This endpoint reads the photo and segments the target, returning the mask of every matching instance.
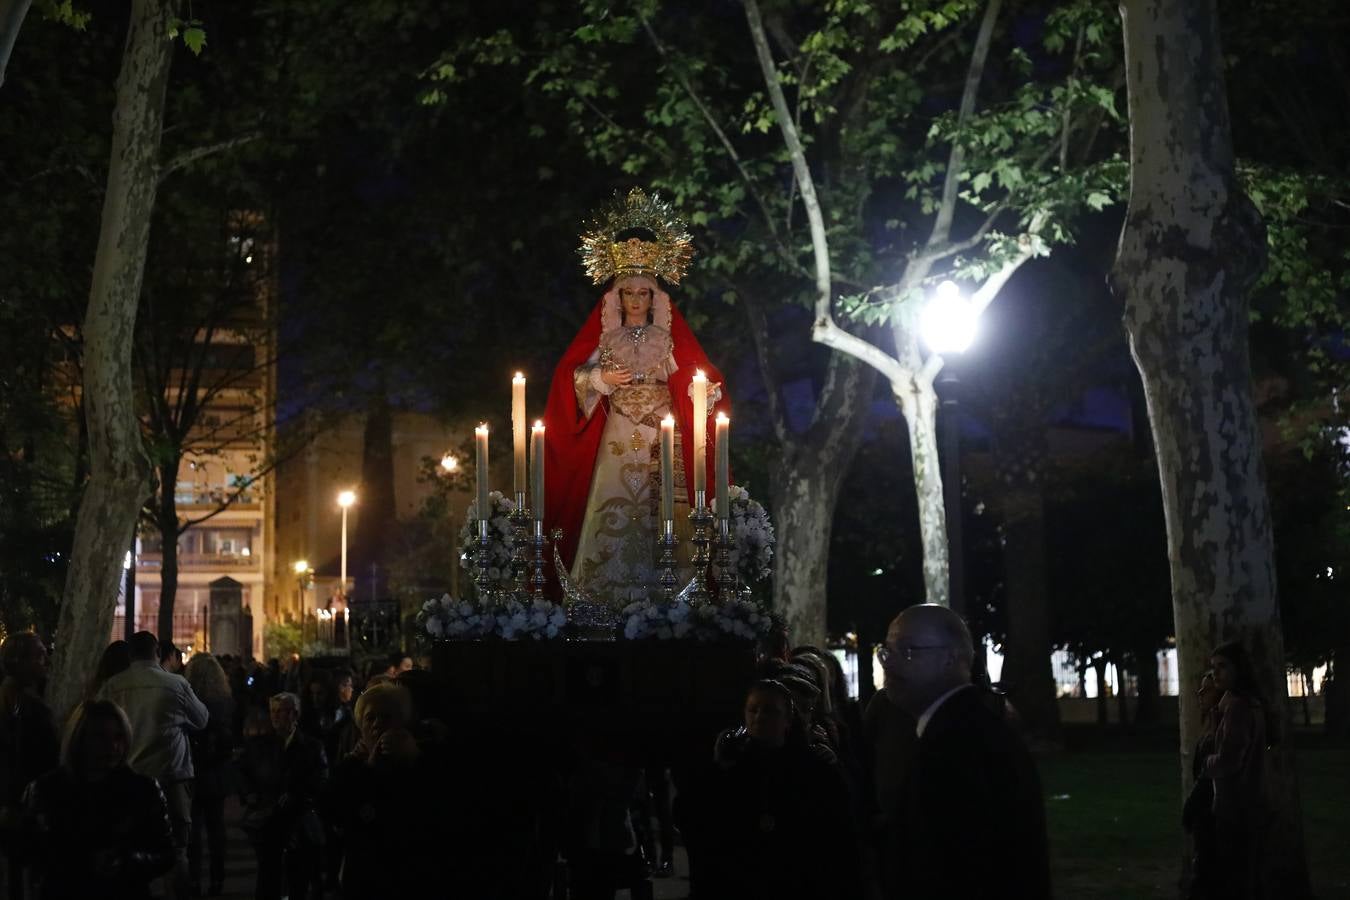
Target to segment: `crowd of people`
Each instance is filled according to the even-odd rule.
[[[463,730],[427,672],[401,653],[366,675],[297,658],[269,664],[199,653],[189,659],[145,631],[108,646],[81,703],[60,728],[42,700],[47,650],[34,634],[13,634],[0,646],[0,765],[5,791],[0,811],[4,896],[129,898],[214,896],[224,888],[226,801],[239,797],[241,827],[256,852],[257,898],[437,896],[610,898],[625,887],[636,900],[651,895],[651,879],[671,876],[677,833],[687,852],[691,892],[695,898],[890,898],[1051,896],[1044,803],[1037,771],[1000,696],[972,682],[973,643],[962,620],[942,606],[908,608],[893,621],[880,654],[887,685],[860,711],[834,655],[813,646],[790,647],[785,631],[772,632],[758,647],[757,675],[744,694],[743,719],[718,735],[706,758],[652,764],[604,736],[574,728],[542,756],[511,739]],[[1198,849],[1194,897],[1259,897],[1262,753],[1267,740],[1265,716],[1241,645],[1217,648],[1201,692],[1208,727],[1196,753],[1196,791],[1186,803],[1185,821]]]

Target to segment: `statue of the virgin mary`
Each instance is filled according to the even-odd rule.
[[[663,285],[679,285],[694,252],[689,234],[668,203],[635,189],[600,212],[588,225],[580,251],[591,281],[608,287],[554,371],[546,414],[547,528],[564,531],[558,550],[574,582],[596,598],[618,605],[645,598],[657,587],[657,538],[660,528],[660,421],[670,413],[676,422],[675,486],[677,529],[687,537],[687,519],[693,491],[684,473],[693,470],[693,452],[707,453],[707,472],[714,471],[711,441],[704,448],[692,448],[692,382],[697,371],[708,377],[708,416],[728,407],[721,373],[712,366]],[[717,486],[708,481],[709,504]]]

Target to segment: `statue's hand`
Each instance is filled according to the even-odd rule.
[[[721,382],[707,384],[706,391],[708,401],[707,410],[709,417],[713,414],[713,404],[720,400],[722,395],[721,388]],[[692,401],[694,388],[694,384],[691,382],[688,389],[688,395]]]
[[[603,370],[601,374],[602,381],[611,386],[625,386],[631,383],[633,378],[631,371],[625,366],[619,366],[613,369]]]

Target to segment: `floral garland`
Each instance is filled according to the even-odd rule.
[[[728,488],[730,528],[733,539],[730,555],[734,570],[746,584],[762,580],[771,573],[774,550],[776,542],[773,526],[763,505],[751,498],[747,488],[732,483]]]
[[[514,531],[510,516],[516,509],[515,503],[498,490],[489,493],[489,504],[488,555],[489,565],[487,573],[490,580],[499,581],[509,575]],[[459,531],[459,541],[461,550],[460,564],[472,575],[477,573],[478,533],[477,499],[468,506],[464,524]]]
[[[511,597],[496,607],[483,606],[469,600],[456,600],[446,594],[441,597],[427,600],[418,615],[418,622],[431,638],[469,640],[496,637],[507,640],[533,639],[537,640],[557,638],[562,634],[567,622],[566,611],[562,606],[547,600],[533,600],[528,604]]]
[[[681,600],[671,601],[647,599],[628,604],[622,612],[625,638],[631,640],[656,639],[690,639],[703,641],[726,640],[756,640],[772,628],[771,614],[751,599],[736,599],[725,602],[693,605]]]

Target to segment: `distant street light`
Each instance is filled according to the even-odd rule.
[[[443,470],[448,474],[452,474],[458,471],[459,467],[459,460],[453,453],[446,453],[441,459],[440,464]]]
[[[340,595],[345,601],[346,593],[347,569],[347,513],[349,508],[356,500],[356,494],[351,490],[343,490],[338,494],[337,501],[342,511],[341,530]]]
[[[297,577],[300,594],[300,600],[299,607],[303,611],[305,604],[305,597],[306,591],[312,581],[313,572],[307,560],[302,559],[294,562],[293,569]]]

